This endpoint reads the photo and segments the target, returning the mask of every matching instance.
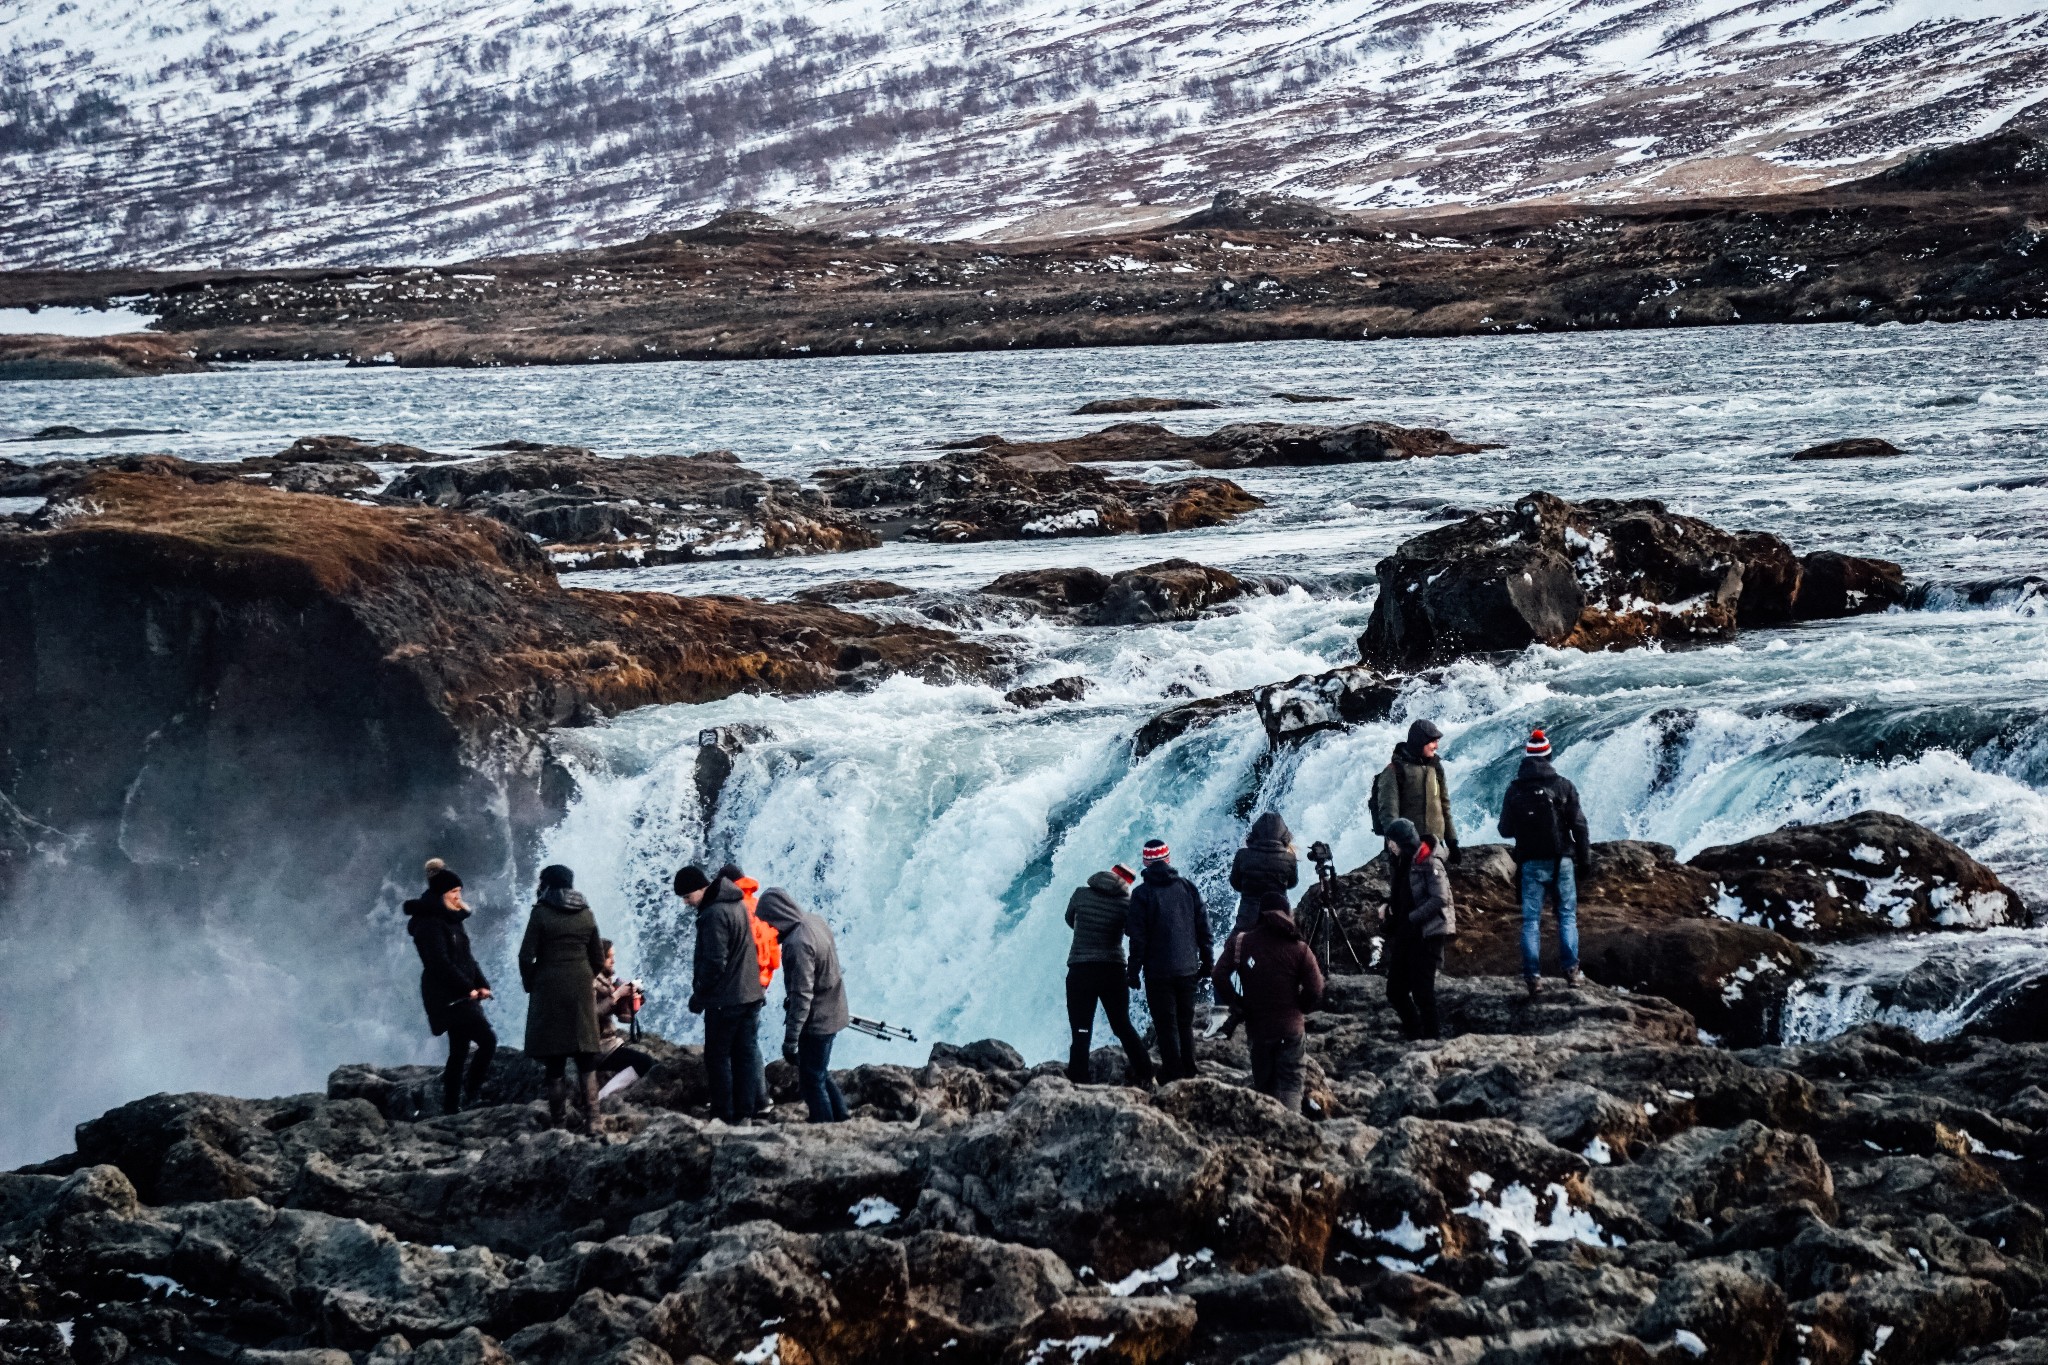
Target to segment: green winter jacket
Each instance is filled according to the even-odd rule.
[[[1373,784],[1370,806],[1373,832],[1381,835],[1395,819],[1409,819],[1432,844],[1446,847],[1458,843],[1442,766],[1438,761],[1416,759],[1406,743],[1396,744],[1392,761],[1379,773]]]
[[[595,919],[584,897],[573,889],[547,888],[532,909],[518,957],[522,983],[529,994],[523,1050],[530,1056],[557,1057],[598,1052],[601,1046],[592,985],[604,962],[602,942]]]

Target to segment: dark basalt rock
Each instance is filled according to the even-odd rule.
[[[550,447],[410,469],[387,488],[385,498],[470,511],[497,519],[538,539],[558,565],[574,568],[608,568],[712,559],[767,557],[869,548],[880,542],[873,533],[793,480],[771,478],[733,462],[728,451],[702,456],[601,457],[579,447]]]
[[[894,599],[912,595],[912,589],[882,580],[864,579],[852,579],[803,588],[792,594],[793,600],[831,605],[837,605]]]
[[[1285,402],[1301,404],[1336,403],[1346,403],[1357,401],[1353,398],[1342,396],[1289,392],[1275,392],[1274,397]]]
[[[1331,211],[1311,201],[1280,195],[1223,190],[1216,193],[1210,206],[1177,222],[1174,227],[1184,230],[1217,229],[1241,230],[1318,229],[1345,226],[1352,221],[1348,216]]]
[[[409,463],[447,460],[452,458],[411,445],[397,442],[375,443],[344,435],[329,434],[299,438],[273,458],[286,463],[378,462],[393,463]]]
[[[1905,453],[1891,443],[1880,438],[1848,438],[1810,446],[1793,453],[1789,458],[1795,460],[1828,460],[1900,456]]]
[[[1226,571],[1176,558],[1109,575],[1084,567],[1020,571],[1004,575],[981,590],[989,595],[1029,600],[1050,611],[1071,615],[1081,625],[1134,625],[1193,619],[1210,609],[1253,593],[1280,590],[1284,585],[1278,580],[1242,579]]]
[[[175,434],[183,429],[154,429],[115,427],[96,430],[83,429],[72,425],[59,424],[42,428],[27,436],[15,438],[12,443],[23,443],[88,439],[104,439]]]
[[[1157,397],[1132,397],[1134,398],[1092,400],[1084,403],[1074,410],[1074,415],[1100,415],[1218,409],[1226,405],[1216,401]]]
[[[1011,441],[994,434],[948,445],[949,449],[978,449],[1010,456],[1042,456],[1073,463],[1138,462],[1184,462],[1215,470],[1262,467],[1301,467],[1384,462],[1475,453],[1500,447],[1494,444],[1464,442],[1437,428],[1404,428],[1384,422],[1364,422],[1338,426],[1268,422],[1229,424],[1203,436],[1181,435],[1154,423],[1120,423],[1080,437],[1041,441]]]
[[[1816,551],[1795,562],[1782,542],[1758,532],[1736,537],[1694,518],[1671,514],[1660,501],[1595,499],[1576,505],[1539,491],[1525,496],[1512,510],[1483,513],[1406,541],[1378,565],[1380,594],[1361,645],[1368,663],[1391,668],[1413,668],[1474,652],[1515,651],[1536,643],[1558,648],[1605,649],[1645,643],[1725,638],[1740,625],[1749,564],[1756,563],[1760,594],[1748,617],[1757,625],[1787,619],[1824,619],[1881,609],[1904,598],[1902,570],[1889,562]]]
[[[1369,667],[1351,666],[1254,689],[1251,699],[1272,744],[1292,744],[1326,731],[1385,719],[1407,678],[1391,678]]]
[[[1265,504],[1229,480],[1197,476],[1160,484],[1110,478],[1044,455],[981,451],[892,466],[819,470],[814,477],[830,506],[857,513],[862,524],[884,540],[979,541],[1162,532],[1223,524]]]
[[[1084,699],[1094,684],[1081,675],[1057,679],[1048,684],[1020,687],[1005,694],[1004,701],[1027,709],[1040,707],[1055,701],[1078,702]]]
[[[0,1179],[0,1252],[18,1258],[4,1288],[9,1352],[45,1365],[208,1358],[257,1365],[667,1365],[698,1359],[1000,1365],[1073,1359],[1140,1362],[1737,1361],[1827,1360],[1960,1358],[2011,1335],[1988,1359],[2020,1361],[2044,1342],[2032,1304],[2048,1280],[2048,1234],[2031,1202],[2030,1154],[2048,1137],[2048,1099],[2013,1101],[2014,1081],[2048,1067],[2048,1048],[1963,1039],[1933,1045],[1875,1026],[1818,1045],[1733,1052],[1698,1046],[1691,1018],[1657,998],[1590,987],[1528,999],[1511,978],[1450,976],[1440,988],[1450,1042],[1403,1041],[1377,982],[1339,974],[1307,1040],[1314,1122],[1249,1091],[1243,1041],[1200,1039],[1197,1077],[1158,1088],[1078,1087],[997,1042],[936,1046],[924,1067],[864,1066],[838,1077],[857,1110],[848,1124],[809,1126],[790,1092],[762,1125],[736,1130],[708,1120],[699,1054],[654,1040],[655,1073],[613,1102],[593,1135],[543,1131],[544,1106],[518,1089],[535,1064],[510,1053],[486,1105],[450,1116],[408,1108],[432,1089],[432,1068],[342,1068],[323,1094],[262,1101],[161,1095],[84,1126],[77,1153]]]
[[[1917,823],[1887,812],[1867,810],[1841,821],[1787,827],[1740,843],[1704,849],[1689,864],[1719,878],[1722,912],[1794,938],[1825,940],[1896,930],[1969,929],[2030,922],[2023,898],[1964,850]]]
[[[1253,705],[1254,694],[1249,688],[1205,698],[1199,698],[1178,704],[1154,716],[1139,729],[1133,739],[1133,757],[1142,759],[1155,750],[1193,730],[1203,728],[1226,716],[1239,713]]]

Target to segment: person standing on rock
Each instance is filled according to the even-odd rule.
[[[1148,1050],[1130,1021],[1124,944],[1131,904],[1128,871],[1121,867],[1095,873],[1070,896],[1065,919],[1074,932],[1067,961],[1066,1001],[1070,1027],[1069,1079],[1078,1086],[1091,1083],[1091,1043],[1098,1006],[1126,1053],[1129,1084],[1150,1085],[1154,1071]]]
[[[1261,899],[1269,894],[1290,892],[1299,882],[1299,859],[1294,847],[1292,833],[1278,813],[1269,811],[1259,816],[1252,826],[1244,846],[1235,854],[1230,875],[1230,885],[1241,897],[1232,932],[1248,931],[1259,920]]]
[[[1513,857],[1518,867],[1522,917],[1521,945],[1524,979],[1531,997],[1541,991],[1541,912],[1546,896],[1556,896],[1561,969],[1570,985],[1581,983],[1576,892],[1577,872],[1585,867],[1590,851],[1588,827],[1575,786],[1557,772],[1551,761],[1552,748],[1543,729],[1531,731],[1518,774],[1505,793],[1498,831],[1514,842]]]
[[[1278,1099],[1291,1112],[1300,1113],[1305,1081],[1305,1013],[1320,1005],[1325,986],[1323,974],[1294,923],[1285,895],[1270,891],[1261,898],[1259,917],[1251,929],[1231,937],[1213,971],[1217,1001],[1241,1008],[1246,1023],[1254,1089]]]
[[[565,1122],[570,1090],[565,1071],[570,1057],[576,1058],[580,1086],[578,1097],[584,1123],[595,1126],[599,1085],[596,1066],[600,1037],[594,1004],[594,980],[605,964],[603,942],[588,902],[574,887],[571,869],[553,864],[541,870],[538,892],[518,954],[522,984],[529,995],[524,1044],[525,1053],[542,1061],[546,1069],[551,1123],[559,1127]]]
[[[480,1003],[493,997],[490,985],[474,956],[464,924],[472,912],[462,897],[463,881],[437,857],[426,862],[427,881],[424,895],[403,905],[422,965],[420,989],[430,1029],[434,1035],[447,1034],[449,1051],[443,1075],[444,1114],[478,1103],[498,1042]],[[468,1061],[467,1084],[464,1088],[464,1063],[473,1045],[475,1053]]]
[[[1386,935],[1387,997],[1402,1021],[1403,1035],[1410,1040],[1436,1039],[1442,1035],[1434,986],[1448,938],[1456,932],[1454,902],[1442,852],[1408,820],[1396,818],[1385,830],[1385,848],[1389,873],[1389,899]]]
[[[1134,990],[1143,984],[1160,1052],[1160,1076],[1165,1082],[1196,1076],[1194,1020],[1197,983],[1214,970],[1213,947],[1205,905],[1197,887],[1171,866],[1169,845],[1155,838],[1143,845],[1141,880],[1130,898],[1128,985]]]
[[[693,864],[678,871],[673,883],[675,892],[695,909],[692,992],[687,1003],[691,1012],[705,1015],[704,1057],[713,1116],[731,1125],[752,1116],[767,1097],[755,1092],[761,1067],[758,1031],[765,996],[756,946],[741,890],[723,876],[715,881]]]
[[[1411,723],[1406,740],[1396,745],[1389,763],[1374,780],[1369,803],[1373,832],[1384,837],[1395,820],[1408,820],[1432,846],[1443,852],[1448,862],[1458,861],[1458,842],[1448,794],[1448,787],[1439,754],[1443,733],[1434,722],[1422,718]]]
[[[738,887],[753,939],[760,982],[764,995],[783,964],[779,938],[774,930],[760,919],[757,912],[757,899],[761,889],[758,881],[746,875],[736,863],[727,862],[713,876]],[[754,1106],[750,1117],[764,1117],[773,1109],[765,1069],[765,1058],[757,1044],[754,1050],[755,1065],[752,1086]]]
[[[781,1055],[798,1069],[799,1085],[811,1123],[844,1122],[851,1116],[845,1097],[830,1075],[830,1059],[835,1037],[851,1023],[847,995],[833,932],[820,916],[803,911],[783,888],[771,887],[758,894],[756,916],[777,935],[785,983],[785,1024]]]

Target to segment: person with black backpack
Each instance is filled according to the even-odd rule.
[[[1551,761],[1551,746],[1543,729],[1532,730],[1518,774],[1505,793],[1498,831],[1514,842],[1513,857],[1518,867],[1522,917],[1521,949],[1525,982],[1532,998],[1540,992],[1541,970],[1540,918],[1544,900],[1554,894],[1557,907],[1560,967],[1570,985],[1579,985],[1583,979],[1579,961],[1576,885],[1577,872],[1586,866],[1590,850],[1588,829],[1575,786],[1557,772]]]

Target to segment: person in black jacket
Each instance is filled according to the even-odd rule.
[[[1128,1081],[1135,1085],[1150,1085],[1153,1070],[1149,1053],[1130,1020],[1123,945],[1130,907],[1129,872],[1119,866],[1113,871],[1097,872],[1071,895],[1065,918],[1074,931],[1068,959],[1066,1000],[1070,1024],[1069,1079],[1076,1084],[1089,1084],[1093,1023],[1099,1005],[1126,1054]]]
[[[1252,824],[1245,846],[1235,854],[1230,875],[1230,886],[1241,895],[1233,933],[1247,932],[1259,921],[1261,901],[1267,894],[1290,892],[1299,882],[1299,861],[1294,847],[1292,834],[1278,812],[1266,812]]]
[[[1199,890],[1170,864],[1170,847],[1156,838],[1143,845],[1141,883],[1131,894],[1129,986],[1135,989],[1143,983],[1161,1056],[1161,1078],[1167,1081],[1195,1077],[1194,1019],[1197,984],[1214,970],[1213,949],[1206,909]]]
[[[1394,819],[1384,832],[1389,881],[1386,938],[1387,998],[1402,1020],[1403,1035],[1411,1040],[1440,1038],[1441,1030],[1435,987],[1448,938],[1456,933],[1455,908],[1443,851],[1406,819]]]
[[[447,1034],[449,1053],[443,1075],[444,1113],[455,1113],[463,1104],[477,1105],[497,1046],[496,1036],[480,1005],[492,997],[491,987],[474,956],[464,924],[472,912],[462,898],[463,879],[438,858],[427,862],[428,881],[422,897],[404,903],[409,930],[422,963],[421,997],[433,1035]],[[466,1091],[464,1085],[464,1064],[472,1046],[476,1050],[468,1065]]]
[[[731,1124],[749,1119],[768,1099],[755,1089],[762,1070],[759,1046],[759,1023],[765,997],[755,939],[740,888],[722,876],[714,880],[694,864],[677,872],[673,890],[695,908],[692,992],[687,1003],[690,1011],[705,1014],[704,1057],[714,1117]]]
[[[1525,981],[1531,997],[1541,990],[1540,917],[1546,895],[1555,894],[1559,929],[1560,969],[1573,986],[1582,982],[1576,917],[1576,878],[1587,862],[1590,850],[1588,828],[1574,784],[1557,773],[1550,760],[1551,746],[1543,729],[1532,730],[1518,774],[1506,791],[1498,831],[1514,842],[1513,857],[1518,866],[1522,915],[1521,949]]]

